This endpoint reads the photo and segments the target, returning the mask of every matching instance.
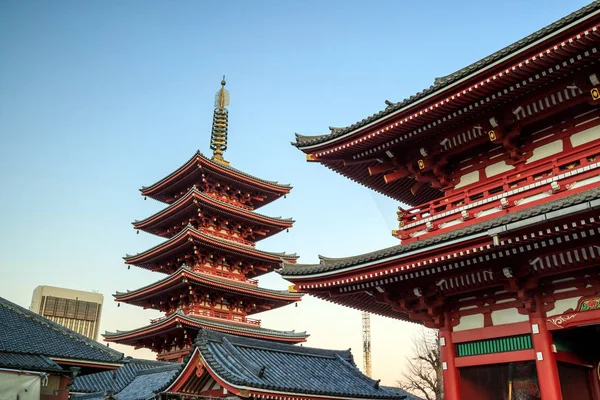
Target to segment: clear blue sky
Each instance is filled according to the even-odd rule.
[[[110,295],[118,290],[134,289],[163,277],[133,267],[129,272],[120,257],[139,252],[161,241],[145,233],[136,235],[129,222],[159,211],[161,204],[152,200],[144,201],[137,189],[163,177],[186,161],[197,148],[208,154],[213,98],[224,73],[231,93],[229,150],[225,154],[234,167],[264,178],[293,184],[293,194],[260,210],[271,215],[296,218],[294,229],[260,243],[262,249],[300,253],[300,262],[317,262],[317,255],[346,256],[396,244],[390,233],[396,222],[394,203],[315,164],[305,163],[303,154],[290,145],[295,132],[311,135],[328,132],[327,126],[346,126],[384,108],[384,100],[398,101],[432,84],[435,77],[446,75],[505,46],[585,5],[586,1],[539,0],[477,1],[94,1],[5,1],[0,6],[0,295],[27,307],[34,287],[41,284],[97,290],[106,295],[102,330],[131,329],[144,324],[157,314],[128,306],[116,308]],[[359,313],[307,298],[302,305],[262,314],[264,326],[281,329],[310,330],[310,345],[354,349],[357,362],[361,364]],[[374,375],[390,385],[397,377],[415,325],[377,318],[373,322]],[[283,288],[288,284],[273,274],[261,280],[264,286]]]

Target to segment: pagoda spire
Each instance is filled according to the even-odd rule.
[[[228,111],[226,107],[230,105],[229,98],[229,93],[225,88],[226,83],[224,75],[221,82],[222,88],[215,94],[215,99],[212,129],[210,147],[213,152],[212,160],[224,164],[229,165],[229,162],[223,158],[223,153],[227,148],[228,120]]]

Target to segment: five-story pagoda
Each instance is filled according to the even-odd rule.
[[[174,172],[152,185],[141,189],[141,194],[167,204],[163,210],[141,221],[133,222],[134,228],[163,237],[167,240],[137,255],[124,257],[125,263],[168,275],[163,279],[133,291],[119,292],[115,295],[116,301],[159,310],[166,315],[145,326],[131,331],[106,332],[104,336],[107,341],[148,348],[156,352],[158,360],[181,361],[190,351],[198,330],[203,328],[233,334],[293,344],[306,341],[306,332],[279,331],[262,328],[259,320],[247,317],[252,314],[286,305],[301,300],[301,294],[260,288],[255,278],[280,267],[282,261],[295,262],[297,255],[257,250],[255,242],[290,228],[294,221],[290,219],[275,218],[255,213],[256,209],[290,192],[291,186],[260,179],[233,168],[223,157],[227,144],[229,95],[223,79],[221,88],[216,95],[211,140],[212,158],[208,158],[199,152]]]

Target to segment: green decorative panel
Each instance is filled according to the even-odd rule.
[[[477,341],[456,344],[456,351],[457,357],[489,354],[506,352],[533,349],[531,335],[523,335]]]

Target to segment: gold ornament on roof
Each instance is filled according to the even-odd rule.
[[[226,107],[230,105],[230,98],[229,93],[225,88],[226,83],[224,75],[221,82],[222,88],[216,93],[215,98],[213,120],[211,136],[210,148],[213,152],[212,160],[229,166],[229,162],[223,158],[223,154],[227,147],[228,121],[228,111]]]

